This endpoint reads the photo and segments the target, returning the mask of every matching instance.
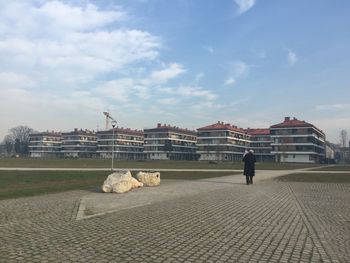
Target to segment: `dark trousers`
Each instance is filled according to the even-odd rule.
[[[252,184],[253,184],[253,176],[246,176],[246,183],[247,185]]]

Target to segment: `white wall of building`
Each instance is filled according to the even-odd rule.
[[[281,162],[294,163],[312,163],[316,162],[314,160],[310,160],[310,155],[308,154],[282,154],[281,157]]]

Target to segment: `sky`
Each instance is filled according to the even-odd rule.
[[[295,117],[313,124],[325,132],[329,141],[339,143],[340,130],[345,129],[350,135],[350,0],[219,0],[112,0],[96,1],[92,0],[50,1],[39,0],[13,1],[0,0],[0,142],[12,127],[25,124],[37,131],[70,131],[76,128],[103,130],[105,126],[104,111],[108,111],[117,120],[118,126],[139,129],[156,127],[157,123],[164,123],[184,128],[195,129],[221,121],[245,128],[264,128],[282,122],[285,116]]]

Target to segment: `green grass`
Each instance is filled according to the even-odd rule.
[[[324,167],[320,168],[316,168],[312,170],[319,171],[350,171],[350,165],[333,165],[331,166]]]
[[[350,173],[319,173],[321,174],[313,173],[293,173],[295,174],[290,174],[276,178],[276,180],[287,182],[305,182],[324,183],[350,183]]]
[[[0,200],[5,199],[14,198],[59,192],[82,189],[99,189],[110,172],[103,171],[23,171],[0,171]],[[235,174],[231,172],[161,172],[161,179],[169,179],[192,180],[208,178]],[[133,173],[134,176],[137,173]]]
[[[106,176],[106,172],[83,172],[63,171],[65,172],[57,171],[0,171],[0,199],[16,198],[18,197],[35,195],[79,189],[85,189],[94,187],[102,182]]]
[[[43,168],[107,168],[111,167],[111,160],[107,159],[45,159],[23,158],[4,158],[0,160],[0,167],[10,167]],[[169,169],[174,169],[178,168],[187,169],[243,169],[243,164],[240,162],[226,162],[214,163],[194,161],[150,161],[152,160],[144,161],[122,161],[116,160],[114,166],[117,168],[130,168]],[[276,170],[295,169],[316,167],[318,165],[300,164],[291,164],[269,163],[257,163],[255,168],[263,170]]]

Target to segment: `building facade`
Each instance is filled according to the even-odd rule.
[[[143,131],[127,129],[116,127],[113,134],[113,129],[105,131],[101,131],[97,132],[97,142],[98,144],[97,149],[97,153],[100,158],[112,158],[112,149],[114,149],[114,158],[121,160],[144,160],[146,156],[143,151],[144,145],[144,136]]]
[[[61,133],[57,132],[50,132],[46,132],[38,133],[34,133],[29,135],[29,151],[30,157],[37,158],[55,158],[60,157],[60,152],[62,137]]]
[[[96,158],[97,141],[97,137],[94,131],[78,129],[74,129],[74,131],[70,132],[66,132],[62,133],[61,156],[65,158]]]
[[[148,159],[155,160],[197,160],[198,158],[196,154],[196,145],[197,139],[196,132],[190,130],[172,126],[158,123],[157,127],[152,129],[144,129],[144,151]]]
[[[289,162],[312,163],[320,163],[324,161],[325,157],[325,135],[323,132],[313,125],[304,121],[301,121],[295,118],[285,117],[284,122],[270,126],[272,154],[274,154],[276,162]]]
[[[249,129],[249,127],[246,131],[250,136],[250,140],[249,149],[255,150],[254,151],[254,153],[258,162],[274,162],[275,160],[274,156],[271,152],[272,149],[271,144],[270,128],[258,129]]]
[[[7,157],[8,155],[7,151],[6,146],[5,144],[0,144],[0,157]]]
[[[197,152],[200,156],[200,160],[205,161],[241,161],[245,150],[249,148],[250,142],[250,135],[243,129],[233,125],[226,123],[221,122],[217,122],[217,123],[204,127],[197,129]]]

